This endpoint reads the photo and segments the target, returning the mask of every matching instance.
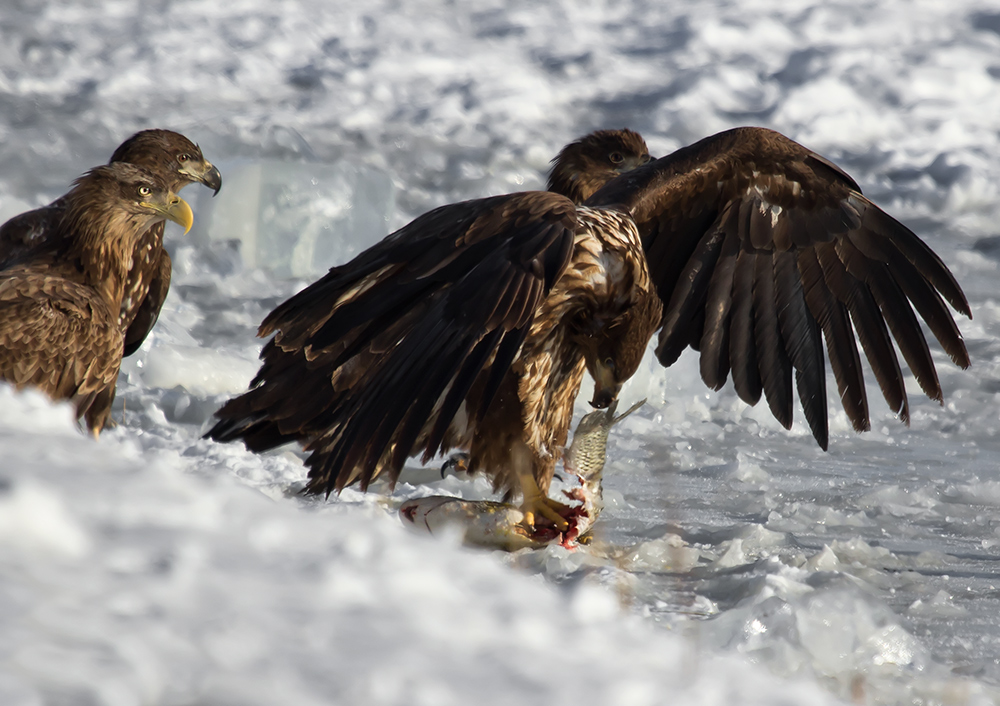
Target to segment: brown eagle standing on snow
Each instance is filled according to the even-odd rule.
[[[190,207],[153,174],[132,164],[115,163],[95,168],[77,180],[73,189],[59,199],[58,214],[46,222],[46,235],[53,247],[25,254],[0,271],[0,378],[20,387],[38,387],[54,399],[70,399],[93,435],[99,434],[109,416],[123,350],[123,333],[118,320],[135,246],[152,225],[171,219],[189,230],[193,220]]]
[[[171,260],[163,245],[164,223],[161,219],[143,233],[136,245],[123,295],[119,321],[125,335],[124,356],[130,355],[138,349],[156,322],[169,288],[171,276]],[[151,129],[138,132],[120,145],[115,151],[109,163],[129,163],[146,169],[161,180],[167,189],[175,194],[188,184],[198,181],[218,193],[221,186],[221,173],[203,155],[199,147],[181,134],[169,130]],[[63,197],[46,206],[16,216],[0,227],[0,267],[6,267],[23,258],[57,247],[60,232],[58,225],[66,205]]]
[[[649,161],[640,137],[630,132],[599,132],[565,148],[554,162],[549,191],[517,194],[445,206],[426,214],[288,300],[264,319],[259,335],[275,334],[262,351],[263,364],[248,392],[223,406],[210,436],[222,440],[243,439],[250,450],[264,450],[296,438],[310,451],[308,492],[327,493],[359,480],[363,489],[383,470],[395,480],[407,456],[461,448],[469,450],[471,469],[491,473],[497,486],[523,495],[528,525],[538,513],[562,527],[558,509],[543,499],[567,436],[573,403],[585,367],[596,380],[594,406],[607,406],[636,368],[652,332],[661,329],[657,357],[669,366],[688,344],[701,351],[702,378],[713,388],[721,388],[732,369],[735,388],[752,405],[764,394],[774,415],[787,427],[792,419],[792,369],[809,426],[823,449],[828,443],[823,337],[846,410],[858,430],[868,428],[868,408],[852,323],[890,406],[907,420],[905,389],[889,331],[927,394],[941,400],[940,384],[911,302],[958,365],[969,365],[963,341],[941,295],[968,316],[968,303],[948,269],[921,240],[862,196],[858,185],[837,166],[776,132],[745,127],[716,135],[659,160]]]
[[[562,150],[550,183],[562,192],[529,192],[448,205],[427,213],[280,305],[261,323],[260,336],[277,333],[260,354],[264,362],[248,393],[225,404],[209,436],[221,440],[243,439],[250,450],[261,450],[299,439],[311,451],[309,492],[328,493],[359,480],[363,488],[384,471],[395,481],[407,457],[422,452],[425,458],[452,447],[470,450],[472,469],[491,473],[496,487],[521,494],[529,524],[539,512],[557,524],[566,523],[544,499],[572,420],[573,404],[586,368],[596,381],[594,403],[606,408],[638,366],[662,311],[642,255],[638,234],[625,212],[581,208],[576,204],[615,176],[650,160],[644,141],[631,131],[598,132]]]

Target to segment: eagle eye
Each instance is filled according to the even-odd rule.
[[[177,157],[177,159],[180,163],[184,163],[192,158],[187,154],[182,154]]]
[[[624,155],[618,151],[610,153],[609,158],[612,164],[617,165],[621,164],[624,160]]]
[[[138,192],[140,196],[144,197],[149,196],[152,192],[151,188],[145,185],[141,185],[143,186],[138,187]]]
[[[615,366],[615,363],[612,357],[607,357],[604,361],[604,365],[609,369],[613,370]]]

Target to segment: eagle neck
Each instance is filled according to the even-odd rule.
[[[121,208],[109,207],[95,207],[92,203],[89,208],[83,209],[72,208],[67,211],[64,222],[71,234],[67,255],[69,261],[77,263],[78,280],[93,289],[115,310],[119,309],[124,292],[125,282],[132,265],[133,251],[138,238],[157,218],[151,215],[130,213]]]

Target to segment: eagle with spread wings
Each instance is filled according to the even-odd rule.
[[[926,394],[940,401],[941,390],[918,313],[958,366],[968,366],[968,354],[948,306],[970,317],[967,300],[946,266],[917,236],[865,198],[856,182],[836,165],[778,133],[761,128],[739,128],[712,136],[660,159],[650,160],[641,137],[630,131],[600,131],[571,144],[555,158],[548,191],[514,194],[449,205],[429,212],[289,299],[264,319],[258,334],[272,337],[261,351],[262,365],[248,392],[225,403],[208,435],[219,440],[242,439],[250,450],[263,450],[297,439],[310,451],[308,492],[329,494],[357,481],[363,489],[382,472],[395,481],[407,456],[421,454],[425,460],[454,447],[469,451],[470,469],[490,473],[497,488],[522,496],[527,526],[540,518],[565,527],[559,506],[545,497],[556,462],[565,445],[575,398],[586,370],[595,380],[594,406],[607,407],[637,367],[649,340],[658,329],[657,358],[670,366],[688,345],[698,350],[704,382],[719,389],[731,374],[739,397],[754,405],[763,394],[774,416],[789,428],[796,387],[807,422],[821,447],[828,445],[825,359],[828,355],[843,404],[856,429],[868,429],[869,413],[855,331],[891,409],[908,420],[906,393],[893,339]]]
[[[110,415],[123,349],[124,333],[119,322],[122,299],[126,290],[135,246],[152,226],[169,218],[189,230],[193,221],[191,209],[154,174],[140,167],[121,162],[95,168],[75,181],[74,187],[59,200],[58,214],[45,224],[50,247],[25,253],[0,271],[0,378],[19,387],[39,388],[53,398],[70,400],[92,434],[97,437]]]
[[[163,245],[164,223],[162,219],[151,225],[136,243],[123,294],[118,323],[125,332],[124,355],[129,356],[139,348],[155,324],[169,289],[172,270],[171,260]],[[147,129],[132,135],[115,150],[109,163],[128,163],[144,168],[160,179],[168,190],[176,194],[187,184],[198,182],[218,193],[222,182],[220,171],[206,159],[198,146],[179,133],[163,129]],[[60,247],[59,238],[65,232],[58,227],[67,205],[62,197],[48,205],[16,216],[0,226],[0,267],[5,267],[26,257],[30,258]]]

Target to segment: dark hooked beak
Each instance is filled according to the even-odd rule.
[[[220,171],[212,164],[209,169],[205,172],[201,178],[201,182],[206,186],[214,190],[213,196],[218,194],[222,184],[222,177]]]
[[[594,396],[590,403],[595,409],[607,409],[616,399],[616,394],[613,394],[609,389],[599,389],[595,388]]]
[[[606,409],[616,402],[622,386],[620,383],[611,382],[603,385],[601,380],[595,380],[594,394],[590,404],[596,409]]]
[[[613,361],[609,360],[605,361],[597,361],[593,363],[591,372],[595,385],[593,398],[590,403],[595,409],[606,409],[616,400],[622,385],[615,377]]]

